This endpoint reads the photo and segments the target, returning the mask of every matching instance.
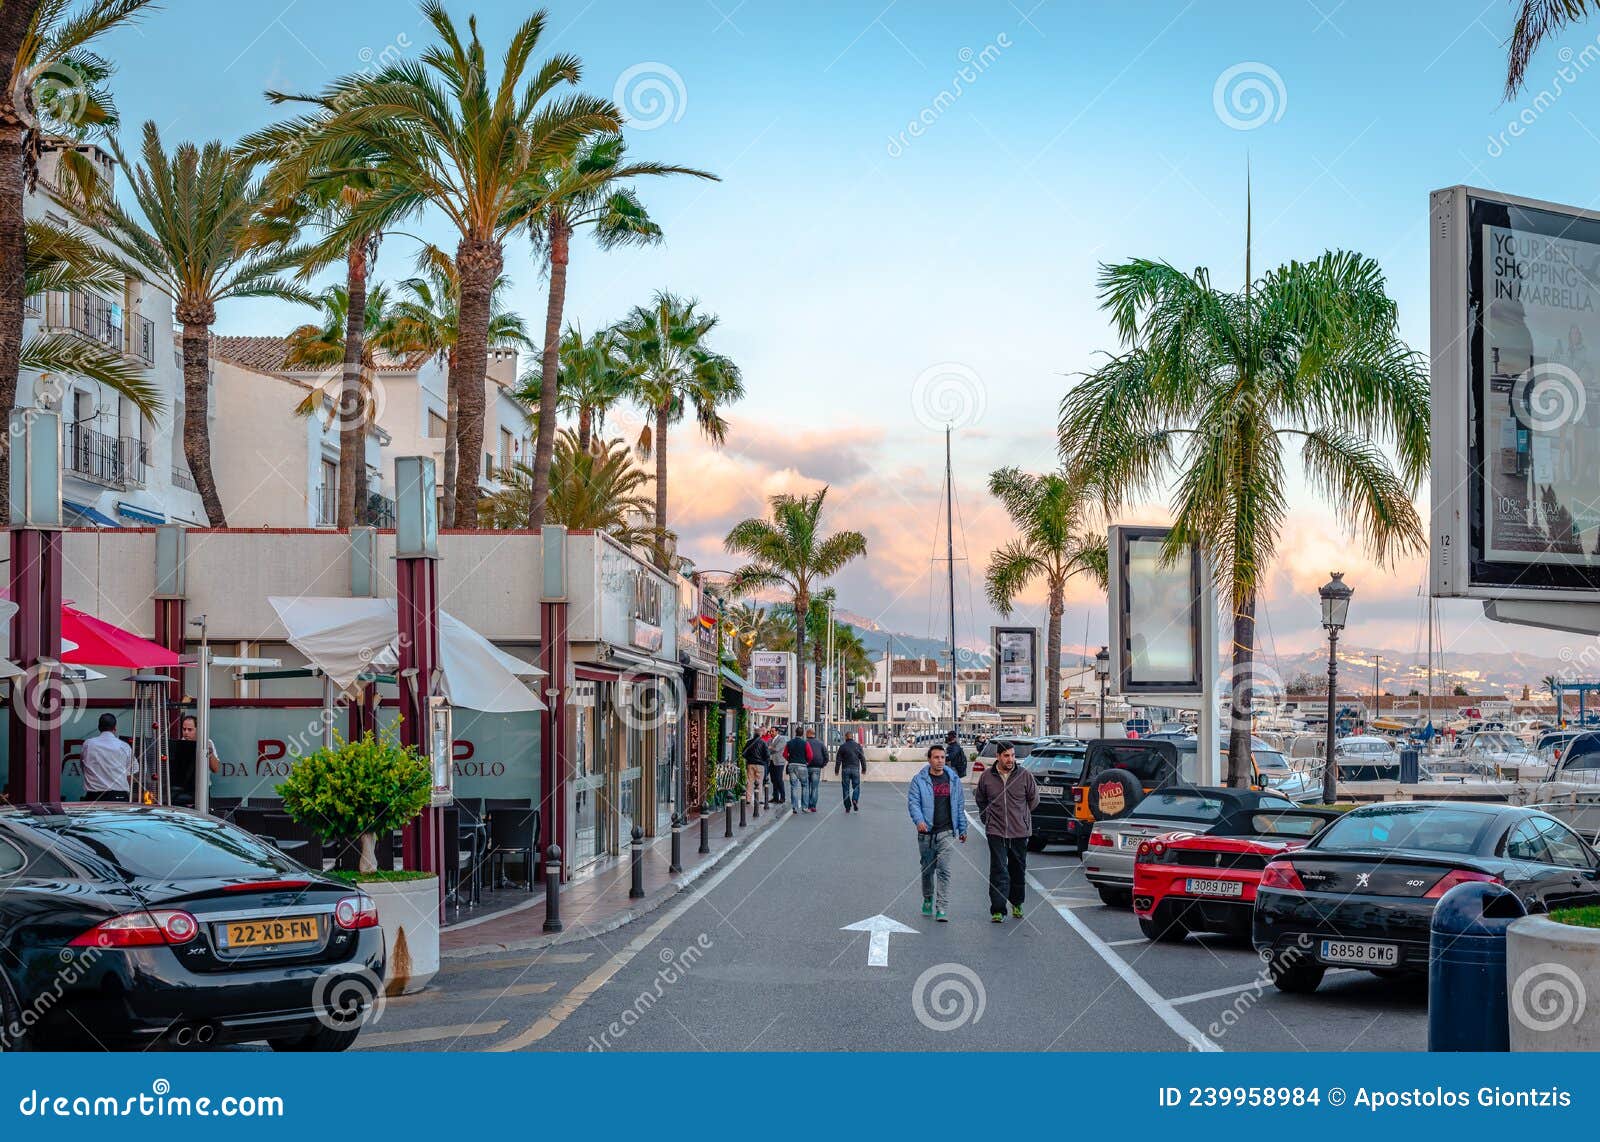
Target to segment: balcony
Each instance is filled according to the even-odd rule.
[[[394,528],[396,519],[396,504],[394,500],[377,493],[372,493],[368,495],[367,516],[368,525],[377,528]]]
[[[171,472],[171,482],[174,487],[191,492],[197,492],[197,486],[190,472],[186,468],[172,467]]]
[[[147,366],[154,364],[156,350],[156,331],[154,322],[134,314],[127,314],[122,305],[94,294],[79,292],[53,292],[46,295],[43,309],[45,324],[49,328],[70,331],[95,344],[137,360]]]
[[[147,446],[144,442],[133,438],[112,436],[96,431],[84,424],[66,425],[64,436],[64,462],[66,470],[90,481],[114,488],[138,487],[144,485],[148,458]]]

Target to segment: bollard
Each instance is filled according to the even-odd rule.
[[[552,844],[547,848],[545,869],[546,913],[543,930],[548,933],[560,933],[564,927],[560,914],[559,900],[562,862],[560,845]]]
[[[685,823],[682,814],[675,812],[672,818],[671,827],[671,856],[668,873],[675,874],[683,871],[681,856],[682,831]]]
[[[747,803],[742,797],[739,803],[739,827],[743,828],[747,827]]]
[[[725,830],[724,837],[729,838],[733,837],[733,806],[731,801],[724,801],[725,819]]]
[[[705,855],[711,852],[709,840],[709,820],[710,806],[708,801],[703,801],[701,806],[700,823],[700,840],[698,854]]]
[[[1430,925],[1428,1051],[1509,1051],[1509,1024],[1507,993],[1507,927],[1526,912],[1517,895],[1501,885],[1471,880],[1448,890],[1436,905]]]
[[[752,793],[751,800],[751,814],[752,820],[759,818],[761,811],[761,790],[758,786]]]
[[[637,824],[632,830],[631,839],[631,885],[629,895],[630,899],[642,898],[645,894],[643,883],[643,844],[644,832]]]
[[[770,810],[772,786],[771,774],[769,769],[763,780],[762,786],[763,808]]]
[[[1399,780],[1401,784],[1417,784],[1420,779],[1420,756],[1419,751],[1413,748],[1399,750]]]

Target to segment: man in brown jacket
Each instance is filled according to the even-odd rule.
[[[1008,902],[1013,918],[1022,919],[1025,885],[1027,845],[1032,833],[1032,813],[1039,803],[1037,784],[1031,772],[1017,765],[1014,744],[1002,740],[998,745],[994,766],[983,773],[976,784],[975,801],[985,830],[990,856],[989,889],[992,923],[1002,923]]]

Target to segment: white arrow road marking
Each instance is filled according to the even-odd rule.
[[[896,933],[918,934],[916,930],[882,914],[878,914],[843,927],[839,930],[850,931],[862,931],[870,933],[867,962],[868,966],[888,966],[889,935]]]

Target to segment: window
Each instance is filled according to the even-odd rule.
[[[1548,863],[1568,868],[1588,870],[1594,867],[1593,859],[1589,848],[1565,826],[1552,819],[1545,819],[1536,822],[1546,846]]]
[[[447,435],[447,419],[430,409],[427,414],[427,437],[442,439]]]
[[[219,822],[209,822],[197,817],[170,818],[107,812],[71,818],[61,828],[66,835],[81,843],[131,876],[167,879],[249,878],[303,871],[295,861],[253,836]]]
[[[509,470],[512,464],[513,452],[513,433],[502,427],[499,431],[500,444],[499,449],[499,467],[503,470]]]
[[[1370,810],[1354,810],[1333,824],[1318,842],[1317,848],[1334,850],[1389,849],[1407,848],[1463,854],[1478,853],[1484,834],[1494,821],[1494,815],[1469,809],[1397,806]]]
[[[483,455],[483,475],[486,480],[492,480],[494,477],[494,472],[493,459],[490,453],[486,452]]]
[[[1509,859],[1526,861],[1543,864],[1549,863],[1546,845],[1533,821],[1518,824],[1508,835],[1505,846],[1505,856]]]
[[[1178,792],[1159,792],[1151,795],[1138,803],[1131,815],[1141,818],[1169,819],[1198,822],[1211,822],[1221,819],[1225,803],[1219,799]]]
[[[0,877],[16,875],[23,868],[24,860],[21,852],[6,841],[0,841]]]
[[[1326,823],[1325,819],[1317,816],[1292,812],[1254,813],[1250,818],[1250,833],[1254,835],[1307,839],[1315,835]]]

